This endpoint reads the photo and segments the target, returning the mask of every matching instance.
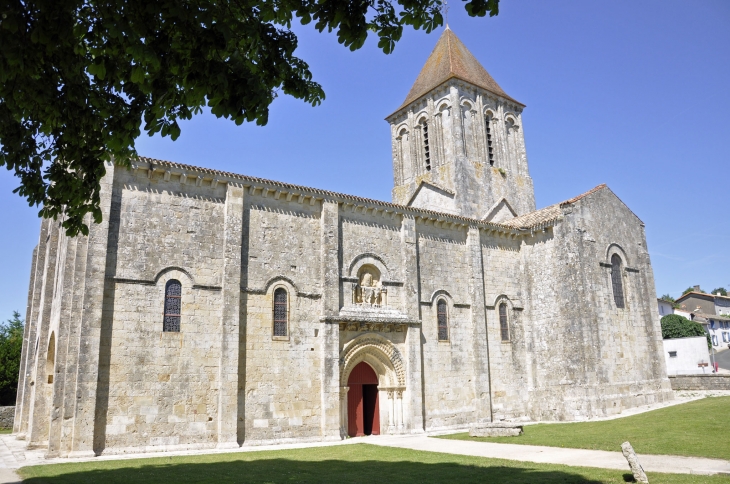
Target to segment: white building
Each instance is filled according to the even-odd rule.
[[[658,305],[658,309],[660,320],[664,316],[674,313],[673,304],[666,300],[659,298],[657,299]]]
[[[664,355],[667,368],[667,375],[684,375],[712,373],[712,371],[706,337],[702,336],[695,337],[670,339],[663,339],[664,349]]]

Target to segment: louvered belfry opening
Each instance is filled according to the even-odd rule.
[[[501,341],[509,341],[509,329],[507,313],[507,307],[506,303],[501,303],[499,307],[499,314],[501,337]]]
[[[448,341],[448,322],[447,305],[445,301],[442,299],[437,302],[437,311],[438,333],[438,341]]]
[[[273,336],[287,336],[288,316],[287,293],[284,288],[277,288],[274,293],[273,318],[274,323],[273,328]]]
[[[349,389],[347,394],[348,404],[348,435],[354,437],[368,435],[380,435],[378,383],[377,373],[365,362],[361,362],[353,368],[348,379],[348,385]]]
[[[163,323],[163,332],[180,332],[181,308],[181,299],[182,285],[178,280],[172,279],[167,282],[165,288],[164,316]]]
[[[486,137],[488,152],[488,160],[490,165],[493,166],[494,164],[494,158],[492,137],[491,130],[491,120],[489,115],[485,115]]]
[[[612,285],[614,300],[617,308],[624,308],[625,304],[621,270],[622,269],[621,258],[615,253],[611,258],[611,273]]]
[[[429,137],[428,124],[425,120],[421,122],[423,140],[424,158],[426,172],[431,170],[430,148],[429,145]]]

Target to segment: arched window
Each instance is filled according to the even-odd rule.
[[[55,337],[55,333],[51,333],[47,353],[46,367],[47,381],[48,384],[52,384],[54,382],[55,362],[55,352],[56,348]]]
[[[430,151],[429,142],[429,133],[427,120],[423,119],[420,123],[421,125],[423,142],[424,158],[425,167],[426,171],[430,171],[431,169]]]
[[[279,336],[283,337],[287,336],[288,330],[288,314],[287,293],[284,288],[277,288],[274,293],[273,316],[273,336]]]
[[[444,299],[440,299],[437,304],[437,311],[438,333],[438,341],[448,341],[448,320],[447,305]]]
[[[614,300],[617,308],[625,308],[623,287],[622,284],[622,275],[621,258],[615,253],[611,258],[611,276]]]
[[[499,306],[499,315],[501,335],[501,341],[508,341],[510,340],[508,320],[507,313],[507,304],[502,302]]]
[[[494,165],[494,161],[493,146],[491,128],[491,118],[489,114],[485,114],[486,138],[489,164],[492,166]]]
[[[164,319],[163,324],[163,332],[180,332],[181,307],[181,292],[182,288],[181,283],[177,280],[172,279],[168,281],[165,287]]]

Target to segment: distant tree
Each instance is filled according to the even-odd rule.
[[[673,297],[668,294],[664,294],[660,299],[667,302],[671,304],[674,309],[678,309],[681,307],[680,306]]]
[[[711,348],[711,341],[710,336],[699,323],[689,320],[682,316],[675,314],[671,314],[661,318],[662,339],[670,339],[690,337],[701,336],[706,336],[708,344],[708,348]]]
[[[143,132],[176,138],[180,135],[179,120],[188,120],[206,107],[216,116],[230,119],[238,125],[244,122],[268,123],[269,106],[277,96],[288,95],[315,106],[325,98],[321,85],[314,81],[308,63],[294,55],[299,42],[291,23],[311,24],[316,31],[335,32],[338,42],[353,51],[362,47],[369,35],[376,35],[379,49],[391,54],[406,27],[430,32],[443,24],[442,0],[65,0],[0,1],[0,165],[14,171],[20,182],[15,191],[32,205],[41,205],[40,216],[62,218],[67,235],[88,234],[87,213],[95,223],[101,222],[100,181],[105,173],[105,161],[129,165],[136,156],[135,139]],[[472,18],[498,15],[500,0],[466,0],[463,6]]]
[[[695,292],[695,290],[694,286],[690,286],[690,287],[683,291],[682,295],[686,294],[690,292]],[[702,292],[701,289],[700,292]]]
[[[723,296],[727,296],[727,291],[724,287],[721,287],[713,289],[711,293],[716,295],[718,292]]]
[[[12,319],[7,320],[5,323],[0,323],[0,405],[5,406],[15,406],[23,340],[24,322],[20,317],[20,313],[14,310]]]

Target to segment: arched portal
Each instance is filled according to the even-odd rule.
[[[347,392],[348,406],[348,435],[352,437],[367,435],[380,435],[379,405],[378,398],[378,378],[372,367],[362,360],[353,368],[348,380],[349,391]]]

